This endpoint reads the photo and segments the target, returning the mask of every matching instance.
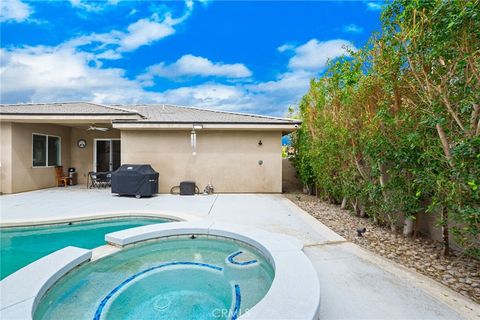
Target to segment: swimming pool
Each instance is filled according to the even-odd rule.
[[[83,265],[64,276],[44,295],[34,313],[34,319],[66,319],[74,316],[78,319],[236,319],[260,301],[268,291],[274,278],[274,268],[258,250],[243,242],[216,236],[198,235],[194,237],[177,236],[134,245],[101,259]]]
[[[171,220],[156,218],[134,217],[127,218],[118,218],[94,220],[40,226],[4,228],[0,229],[0,279],[3,279],[9,275],[32,262],[57,250],[69,246],[76,246],[88,249],[91,249],[105,244],[104,238],[105,234],[119,230],[157,223],[163,223]]]

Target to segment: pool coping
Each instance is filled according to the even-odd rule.
[[[151,210],[136,210],[125,213],[125,211],[107,211],[91,213],[68,217],[51,217],[44,219],[38,219],[34,220],[24,219],[0,221],[0,229],[4,228],[37,226],[50,225],[72,222],[83,222],[93,220],[97,220],[115,218],[133,218],[137,217],[139,218],[143,217],[148,218],[161,218],[171,220],[174,222],[183,221],[197,221],[202,219],[200,217],[189,214],[178,212],[161,211]]]
[[[59,279],[75,267],[90,260],[92,256],[92,251],[90,250],[69,246],[54,252],[24,267],[0,281],[0,319],[32,319],[34,311],[41,298],[50,287]]]
[[[240,319],[318,319],[320,310],[320,285],[317,274],[311,262],[303,252],[303,246],[302,242],[293,237],[265,231],[252,227],[205,220],[193,222],[176,222],[165,224],[148,225],[115,232],[106,235],[105,240],[114,246],[122,247],[153,239],[181,235],[206,235],[224,237],[244,242],[256,248],[267,258],[274,268],[275,274],[271,287],[263,299],[239,318]]]

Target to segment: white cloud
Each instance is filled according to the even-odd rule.
[[[22,22],[26,20],[32,13],[33,11],[31,7],[19,0],[0,0],[0,22],[12,22],[10,21]]]
[[[143,75],[138,78],[145,80],[151,80],[155,77],[160,77],[173,79],[177,79],[185,77],[202,76],[200,77],[214,76],[232,78],[244,78],[252,75],[251,71],[244,65],[240,63],[231,64],[227,64],[220,62],[213,62],[206,58],[187,54],[178,59],[177,61],[171,64],[167,64],[163,62],[149,67],[144,75]]]
[[[113,60],[117,60],[122,58],[121,54],[118,53],[113,50],[108,50],[106,51],[105,51],[95,55],[95,58],[98,59]]]
[[[315,75],[307,71],[296,71],[294,72],[287,72],[279,75],[275,80],[250,84],[242,84],[240,83],[227,85],[213,82],[192,86],[188,86],[167,90],[158,94],[157,98],[164,103],[195,106],[230,111],[236,111],[284,116],[289,106],[298,102],[308,89],[310,80]]]
[[[167,90],[160,94],[163,100],[169,103],[173,103],[181,105],[193,105],[205,107],[217,108],[221,107],[225,110],[233,106],[234,109],[238,108],[238,101],[244,97],[244,91],[239,87],[213,83],[204,84],[195,86],[177,88],[175,89]]]
[[[157,92],[149,92],[144,89],[139,81],[127,79],[124,70],[116,68],[103,68],[100,63],[96,63],[95,56],[88,53],[76,51],[72,48],[64,47],[49,47],[39,46],[17,49],[2,50],[0,56],[0,79],[2,83],[0,90],[2,103],[35,102],[68,101],[76,100],[91,101],[102,103],[169,103],[235,111],[282,115],[286,107],[304,94],[308,86],[309,75],[296,73],[283,75],[276,81],[253,84],[222,84],[213,82],[192,86],[188,86]]]
[[[353,23],[346,25],[343,26],[342,31],[348,33],[355,33],[359,34],[363,32],[363,28]]]
[[[2,49],[0,53],[0,79],[3,84],[0,89],[2,103],[69,101],[92,101],[100,103],[170,103],[214,108],[226,110],[252,110],[257,106],[251,95],[246,94],[247,89],[240,85],[227,85],[215,83],[208,83],[195,86],[190,86],[158,92],[146,92],[138,81],[126,78],[124,70],[115,68],[102,68],[101,64],[96,64],[93,55],[83,52],[77,52],[71,48],[38,46],[11,50],[7,51]]]
[[[289,106],[298,102],[308,89],[312,74],[308,73],[288,73],[280,76],[276,80],[265,82],[261,82],[254,84],[240,84],[226,85],[213,82],[194,86],[189,86],[172,89],[159,93],[158,98],[164,103],[168,103],[201,107],[230,111],[236,111],[261,114],[284,116]]]
[[[129,25],[127,29],[128,32],[121,35],[119,43],[120,46],[119,51],[132,51],[144,45],[149,45],[154,42],[174,34],[176,31],[174,27],[187,19],[191,12],[191,7],[187,5],[188,10],[183,15],[178,18],[172,18],[171,13],[167,12],[161,20],[155,13],[151,18],[145,19],[141,19]]]
[[[296,47],[295,46],[291,44],[285,44],[283,45],[278,47],[277,49],[278,51],[283,53],[284,52],[292,50]]]
[[[161,18],[156,12],[147,18],[140,19],[128,26],[126,31],[113,30],[107,33],[93,33],[89,35],[84,35],[65,42],[60,46],[67,47],[79,47],[94,44],[99,45],[93,49],[98,55],[99,58],[107,58],[113,56],[118,59],[121,53],[133,51],[142,46],[149,45],[153,43],[176,33],[175,27],[185,21],[190,15],[193,9],[193,4],[186,0],[186,9],[184,13],[177,18],[172,17],[172,13],[167,11]],[[102,54],[103,51],[111,51],[112,49],[115,53],[115,56],[110,52]]]
[[[367,2],[367,8],[368,10],[377,11],[381,11],[383,8],[383,3],[381,2]]]
[[[89,12],[99,12],[105,9],[109,6],[116,5],[118,4],[120,0],[97,1],[96,1],[74,0],[70,0],[70,3],[73,7],[85,10]]]
[[[304,88],[308,87],[310,79],[316,75],[314,73],[302,70],[298,70],[293,72],[286,72],[280,75],[274,80],[259,83],[247,86],[249,89],[258,92],[268,93],[275,92],[289,91],[289,93],[301,91],[305,94]]]
[[[353,44],[345,40],[339,39],[320,42],[316,39],[312,39],[306,43],[291,50],[293,50],[295,54],[289,61],[288,65],[290,69],[295,70],[295,69],[315,71],[321,71],[326,65],[329,60],[348,54],[347,48],[354,49]]]
[[[314,39],[304,44],[289,49],[292,54],[289,64],[289,69],[272,80],[254,82],[250,79],[228,84],[212,82],[160,91],[145,90],[145,83],[139,79],[133,80],[126,77],[124,70],[116,68],[105,68],[98,60],[101,53],[107,58],[112,59],[118,58],[116,51],[104,50],[99,54],[79,51],[73,44],[54,47],[39,46],[37,47],[1,49],[0,60],[1,101],[5,103],[30,102],[44,102],[74,100],[89,100],[101,103],[167,103],[187,105],[232,111],[277,115],[282,116],[290,105],[298,103],[308,89],[310,80],[319,74],[327,58],[333,58],[344,51],[328,50],[330,41],[320,42]],[[198,74],[247,75],[249,69],[223,68],[223,67],[243,64],[223,64],[211,61],[205,58],[186,55],[169,65],[162,65],[162,72],[167,73],[175,71],[185,74],[194,70]],[[321,54],[322,58],[310,60],[311,51]],[[97,35],[106,44],[109,40],[103,35]],[[341,43],[349,43],[343,40],[332,40]],[[114,34],[115,42],[121,36]]]
[[[120,51],[131,51],[135,50],[139,47],[144,45],[148,45],[156,41],[171,35],[175,33],[175,29],[174,29],[172,24],[168,22],[159,22],[148,19],[141,19],[136,22],[129,25],[127,29],[129,31],[120,39]]]
[[[101,68],[100,64],[92,63],[92,55],[82,52],[77,52],[71,48],[60,48],[40,46],[9,50],[2,50],[0,57],[0,78],[2,85],[0,89],[2,102],[29,102],[77,100],[90,100],[98,102],[134,102],[139,100],[154,101],[154,96],[144,91],[138,83],[126,78],[122,69],[110,68]]]
[[[210,83],[208,87],[204,87],[203,85],[169,90],[167,95],[162,96],[169,102],[215,108],[232,111],[239,111],[284,116],[289,106],[298,103],[309,87],[310,80],[318,75],[325,67],[328,59],[333,59],[349,53],[342,48],[343,46],[354,48],[350,42],[340,39],[322,42],[313,39],[297,47],[290,45],[282,50],[278,50],[283,52],[292,51],[294,55],[289,62],[289,70],[278,75],[274,80],[254,83],[238,84],[227,86]]]
[[[90,12],[98,12],[104,9],[103,5],[96,3],[98,4],[92,3],[86,3],[85,1],[79,0],[70,0],[70,3],[73,7],[83,9]]]

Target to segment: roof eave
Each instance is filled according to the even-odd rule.
[[[301,123],[302,122],[286,123],[241,123],[227,122],[223,123],[217,122],[122,122],[116,121],[112,123],[113,128],[124,130],[191,130],[193,126],[198,124],[203,125],[203,130],[264,130],[268,131],[273,130],[273,131],[292,132],[298,129]]]
[[[0,121],[22,121],[41,122],[64,121],[88,121],[92,122],[99,121],[108,121],[112,122],[115,120],[124,120],[135,121],[141,119],[140,115],[133,113],[124,113],[118,114],[106,113],[72,114],[56,114],[52,113],[36,114],[29,114],[25,113],[21,114],[5,113],[0,113]]]

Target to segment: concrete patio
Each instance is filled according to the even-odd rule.
[[[61,220],[110,214],[157,214],[174,216],[188,220],[204,219],[256,227],[266,230],[294,236],[302,241],[305,247],[304,251],[312,262],[318,274],[321,288],[321,319],[480,319],[480,306],[436,282],[362,249],[346,240],[332,231],[281,195],[251,194],[224,194],[205,196],[182,197],[173,195],[159,195],[155,197],[139,199],[114,196],[107,190],[88,190],[79,186],[71,188],[55,188],[10,195],[0,196],[1,220],[2,225],[43,220]]]

